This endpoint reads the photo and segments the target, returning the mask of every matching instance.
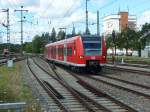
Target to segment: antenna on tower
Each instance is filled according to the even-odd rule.
[[[129,6],[127,4],[127,10],[129,15]]]
[[[120,12],[120,6],[119,4],[118,13],[119,15]]]

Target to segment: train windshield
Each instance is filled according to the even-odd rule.
[[[86,56],[96,56],[101,55],[101,41],[100,37],[92,37],[94,38],[90,37],[88,38],[87,36],[85,40],[85,38],[83,39],[84,53]]]

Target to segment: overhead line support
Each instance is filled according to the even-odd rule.
[[[23,12],[28,12],[28,10],[23,10],[23,6],[22,5],[20,10],[14,10],[16,13],[17,11],[20,12],[21,16],[21,22],[20,20],[21,24],[21,54],[23,54],[23,21],[24,23],[23,18]]]

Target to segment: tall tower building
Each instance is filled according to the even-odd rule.
[[[120,12],[117,14],[115,14],[107,16],[103,18],[103,29],[104,35],[112,34],[112,31],[115,30],[116,32],[120,32],[127,28],[128,27],[134,30],[136,30],[136,25],[137,19],[135,15],[129,15],[128,12]]]

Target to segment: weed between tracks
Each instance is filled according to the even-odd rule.
[[[5,103],[10,102],[8,103],[21,102],[26,102],[27,104],[27,106],[24,112],[34,112],[32,111],[41,112],[37,110],[41,110],[39,105],[36,101],[36,100],[32,95],[32,93],[29,87],[22,79],[21,72],[23,68],[22,69],[21,63],[16,63],[18,64],[15,64],[13,68],[9,68],[6,66],[4,66],[0,67],[0,103]],[[7,110],[0,110],[0,112],[7,112]],[[8,111],[11,112],[15,112],[13,111]]]

